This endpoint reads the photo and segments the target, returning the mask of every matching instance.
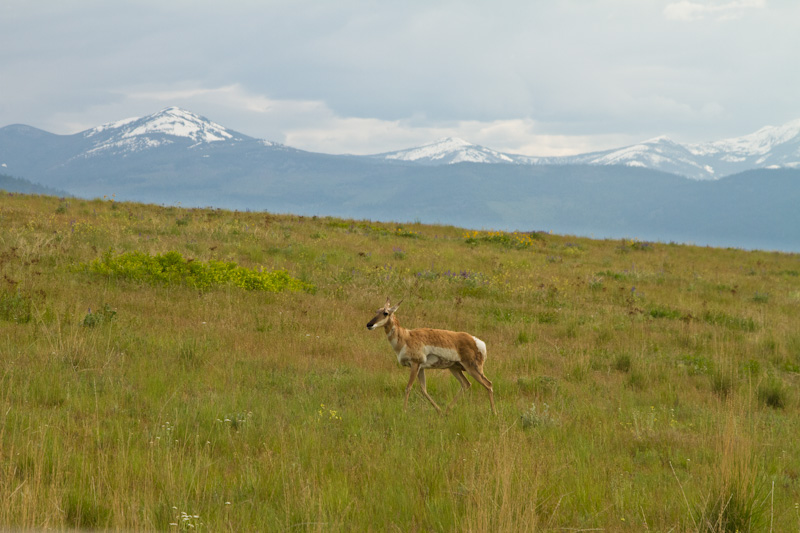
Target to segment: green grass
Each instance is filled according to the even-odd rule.
[[[800,255],[629,241],[594,240],[537,233],[467,232],[458,228],[93,201],[0,193],[0,527],[11,529],[91,529],[187,531],[545,531],[602,529],[608,531],[796,531],[800,526],[800,445],[798,424]],[[487,376],[493,381],[499,416],[491,416],[485,392],[476,385],[442,418],[415,389],[406,412],[402,408],[407,369],[399,367],[383,332],[368,332],[364,326],[387,297],[405,300],[397,316],[406,327],[434,327],[468,331],[488,343]],[[459,388],[448,372],[429,371],[427,388],[439,404],[447,404]]]

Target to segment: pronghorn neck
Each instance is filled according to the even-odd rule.
[[[400,349],[401,346],[400,341],[405,336],[406,330],[400,325],[399,321],[393,313],[384,326],[385,332],[390,343],[396,351]]]

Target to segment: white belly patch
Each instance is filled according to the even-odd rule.
[[[460,361],[460,357],[457,350],[453,349],[434,346],[423,346],[423,354],[425,359],[420,366],[423,368],[447,368]],[[401,365],[410,366],[410,363],[405,345],[397,354],[398,361]]]
[[[433,355],[441,359],[444,359],[450,361],[460,361],[460,357],[457,350],[453,349],[439,347],[433,346],[424,346],[424,352],[426,356]]]

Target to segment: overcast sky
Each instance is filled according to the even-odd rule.
[[[125,118],[148,115],[175,104],[242,133],[318,152],[368,154],[406,148],[451,135],[501,151],[531,155],[563,155],[621,146],[665,134],[678,142],[700,142],[744,135],[766,125],[779,125],[800,117],[800,3],[796,0],[579,0],[410,1],[292,0],[175,1],[1,0],[0,5],[0,127],[20,122],[58,134],[69,134]]]

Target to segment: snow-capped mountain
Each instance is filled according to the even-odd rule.
[[[0,175],[19,178],[85,199],[114,195],[117,200],[188,206],[204,206],[365,219],[445,223],[470,228],[545,230],[578,235],[613,236],[743,247],[800,251],[800,121],[763,129],[747,136],[701,144],[682,144],[660,137],[614,150],[556,158],[531,157],[504,153],[451,138],[417,148],[373,156],[329,155],[304,151],[242,135],[188,111],[171,107],[145,117],[117,121],[71,135],[58,135],[21,124],[0,127]],[[19,188],[19,182],[5,178],[0,186]]]
[[[619,165],[652,169],[697,179],[708,179],[713,177],[701,161],[697,160],[688,148],[665,137],[658,137],[640,143],[617,149],[571,156],[521,159],[519,161],[531,164],[568,165]]]
[[[225,127],[197,114],[175,107],[168,107],[150,115],[116,121],[70,135],[57,135],[28,126],[16,124],[0,128],[0,169],[8,175],[30,179],[39,184],[62,189],[78,195],[89,195],[113,182],[116,191],[139,187],[145,182],[150,182],[150,188],[176,187],[181,183],[198,185],[202,182],[215,180],[220,175],[257,174],[264,160],[274,159],[280,154],[313,155],[278,144],[253,138]]]
[[[694,179],[715,179],[757,168],[800,168],[800,119],[777,127],[767,126],[754,133],[740,137],[704,143],[682,144],[665,137],[659,137],[621,148],[563,157],[536,157],[499,152],[458,139],[448,138],[420,147],[377,155],[372,157],[431,165],[450,164],[463,162],[547,165],[620,165],[645,168],[675,174]]]
[[[191,147],[213,142],[253,140],[252,138],[229,129],[198,115],[176,107],[168,107],[156,113],[140,118],[130,118],[107,124],[91,129],[79,134],[89,142],[87,149],[76,157],[89,157],[98,155],[125,154],[165,145],[179,144]]]
[[[669,172],[696,179],[717,179],[733,174],[760,168],[800,168],[800,119],[777,127],[767,126],[749,135],[717,141],[693,144],[679,144],[665,137],[658,138],[625,148],[567,158],[569,163],[598,164],[619,164],[642,167]]]
[[[698,160],[705,161],[712,166],[717,177],[741,171],[741,167],[752,168],[800,168],[800,119],[776,127],[766,126],[751,134],[740,137],[686,146]]]
[[[447,137],[419,147],[376,155],[372,157],[389,160],[413,162],[424,164],[451,164],[464,162],[481,163],[512,163],[517,162],[514,157],[477,145],[472,144],[459,138]]]
[[[449,137],[422,146],[364,157],[368,160],[431,166],[465,163],[535,165],[618,165],[655,170],[701,180],[716,179],[758,168],[800,168],[800,119],[777,127],[767,126],[749,135],[705,143],[682,144],[665,137],[659,137],[621,148],[562,157],[541,157],[504,153],[457,138]],[[21,125],[8,126],[0,130],[19,141],[20,137],[37,139],[41,147],[50,146],[50,150],[33,165],[42,166],[52,159],[53,164],[64,166],[64,154],[69,153],[68,161],[140,154],[156,149],[164,155],[164,149],[199,152],[241,149],[244,144],[256,151],[261,148],[288,151],[295,149],[275,143],[254,138],[229,129],[206,118],[177,107],[169,107],[147,116],[116,121],[69,136],[59,136]],[[0,164],[6,164],[9,172],[14,172],[16,158],[22,155],[13,148]]]

